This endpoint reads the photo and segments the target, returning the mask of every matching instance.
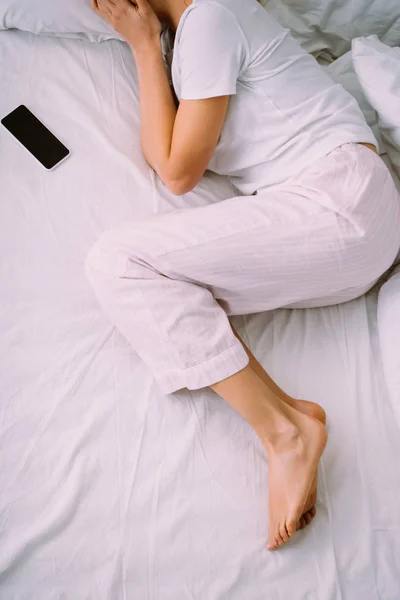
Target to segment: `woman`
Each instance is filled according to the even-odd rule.
[[[320,67],[255,0],[145,0],[137,0],[137,6],[126,0],[92,0],[94,10],[111,24],[130,44],[139,72],[142,148],[148,162],[172,192],[181,196],[194,188],[207,168],[230,178],[242,195],[223,202],[199,208],[181,210],[122,227],[102,236],[87,258],[87,271],[103,308],[154,373],[164,393],[209,386],[241,414],[261,438],[269,457],[269,550],[280,547],[315,516],[317,468],[327,440],[324,411],[319,405],[290,398],[273,382],[233,331],[227,317],[285,307],[322,306],[352,300],[368,291],[393,262],[400,245],[399,198],[390,175],[376,152],[376,141],[353,98],[328,78]],[[164,67],[160,42],[160,19],[176,30],[173,83],[180,105],[176,108]]]

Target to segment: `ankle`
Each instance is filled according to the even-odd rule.
[[[289,447],[292,448],[300,443],[301,435],[300,429],[291,421],[285,418],[281,418],[277,422],[266,425],[257,430],[257,433],[268,453],[269,452],[278,453],[283,451]]]

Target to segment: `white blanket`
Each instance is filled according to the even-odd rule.
[[[338,57],[350,50],[352,38],[376,34],[386,44],[392,46],[400,46],[400,3],[396,0],[353,0],[349,1],[325,0],[263,0],[266,9],[279,20],[282,25],[291,29],[292,33],[307,51],[318,54],[324,51],[334,57]]]
[[[1,117],[23,102],[72,150],[69,160],[49,174],[4,131],[0,129],[0,404],[0,599],[9,600],[396,600],[400,598],[400,522],[399,429],[383,381],[376,327],[376,290],[366,297],[338,307],[300,311],[281,310],[236,320],[236,325],[270,374],[292,395],[320,402],[328,411],[330,440],[322,461],[317,518],[282,551],[267,553],[267,462],[263,448],[248,425],[209,390],[163,397],[145,366],[102,314],[83,273],[85,254],[103,229],[156,212],[217,201],[234,193],[229,183],[214,176],[206,177],[197,191],[179,199],[169,195],[147,166],[140,152],[137,79],[134,63],[126,46],[115,41],[97,45],[74,40],[57,40],[12,31],[0,33]]]

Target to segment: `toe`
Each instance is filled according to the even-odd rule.
[[[273,535],[271,539],[269,540],[268,547],[269,550],[275,550],[282,546],[286,543],[285,541],[280,534],[279,530],[273,534]]]
[[[304,517],[302,516],[299,521],[300,525],[299,529],[301,530],[305,528],[306,526],[306,522]]]
[[[278,546],[277,542],[274,538],[270,538],[268,541],[268,545],[267,546],[268,550],[275,550]]]
[[[282,524],[279,529],[280,536],[283,542],[285,543],[289,541],[290,537],[286,529],[285,524]]]
[[[307,512],[306,514],[305,512],[304,519],[306,523],[306,525],[309,525],[310,524],[312,520],[312,516],[311,516],[310,512]]]
[[[297,521],[295,520],[289,520],[287,521],[286,522],[286,529],[289,536],[290,538],[296,532],[297,528]]]

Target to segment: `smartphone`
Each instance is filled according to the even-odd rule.
[[[31,113],[26,106],[22,105],[1,120],[2,125],[42,164],[47,170],[52,170],[69,156],[69,150]]]

